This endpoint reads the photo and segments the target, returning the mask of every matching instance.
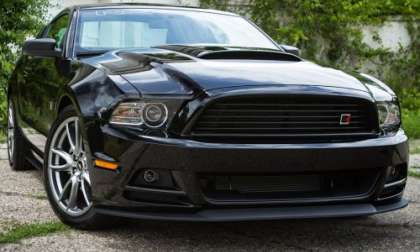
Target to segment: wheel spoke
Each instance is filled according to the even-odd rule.
[[[9,109],[9,114],[8,119],[9,125],[9,129],[13,128],[14,126],[13,110],[10,106]]]
[[[70,164],[65,164],[63,165],[50,165],[49,167],[54,170],[57,171],[66,171],[70,170],[71,166],[71,164],[69,165]]]
[[[8,127],[7,136],[8,152],[9,156],[9,160],[11,160],[13,159],[14,149],[14,135],[15,135],[13,111],[12,105],[10,103],[8,110],[8,124],[7,129]]]
[[[64,196],[64,195],[73,183],[74,178],[74,174],[66,183],[63,188],[59,196],[59,201],[62,201]]]
[[[82,179],[87,182],[89,186],[91,186],[91,182],[89,174],[86,172],[85,171],[82,175]]]
[[[70,194],[68,202],[68,208],[71,209],[75,208],[77,206],[78,192],[79,188],[79,184],[80,184],[78,179],[77,176],[74,175],[74,179],[72,176],[72,182]]]
[[[14,124],[12,115],[9,115],[9,119],[8,123],[9,123],[8,129],[13,129],[14,128]]]
[[[14,133],[13,129],[9,129],[8,132],[8,137],[9,141],[13,140],[14,134]]]
[[[71,136],[70,130],[69,128],[69,124],[67,124],[66,127],[66,133],[70,147],[74,154],[75,150],[75,145]]]
[[[51,149],[52,152],[62,158],[65,162],[65,164],[63,165],[52,165],[48,166],[52,169],[57,170],[65,170],[70,169],[73,163],[73,159],[71,155],[64,151],[55,149]]]
[[[81,138],[79,130],[79,125],[78,120],[75,120],[74,124],[75,130],[75,152],[77,155],[80,154],[81,150]]]

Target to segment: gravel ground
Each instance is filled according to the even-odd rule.
[[[302,250],[333,251],[354,250],[361,251],[420,251],[420,180],[410,177],[405,197],[409,199],[410,203],[409,207],[401,211],[364,218],[344,219],[277,221],[213,224],[187,223],[176,223],[127,220],[125,224],[120,227],[105,231],[86,232],[70,230],[41,237],[25,239],[13,244],[0,244],[0,251],[74,251],[78,250],[89,251],[237,251],[279,251],[283,250],[298,251]],[[6,160],[0,160],[0,169],[2,176],[0,186],[0,234],[10,229],[11,223],[37,223],[51,221],[58,221],[51,210],[47,202],[38,171],[11,172]],[[0,158],[5,158],[4,148],[0,153]]]

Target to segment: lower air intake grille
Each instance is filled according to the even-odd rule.
[[[255,193],[278,192],[300,192],[315,191],[320,190],[320,181],[319,176],[312,175],[314,176],[296,176],[292,177],[282,176],[258,176],[260,177],[249,176],[218,177],[218,179],[215,179],[215,191],[223,191],[234,190],[240,193]]]
[[[336,96],[302,96],[283,96],[235,97],[221,99],[210,104],[202,113],[192,128],[191,135],[196,138],[214,139],[218,141],[235,142],[243,142],[258,141],[267,142],[281,139],[293,141],[314,141],[318,142],[347,141],[370,138],[376,136],[377,130],[377,118],[374,104],[367,100],[355,98]]]
[[[366,195],[374,188],[379,176],[379,169],[369,169],[361,171],[348,171],[326,172],[315,174],[286,174],[260,175],[256,174],[252,175],[220,175],[200,174],[199,178],[202,190],[206,198],[211,200],[234,201],[252,200],[281,199],[304,199],[346,197],[359,197],[362,195]]]

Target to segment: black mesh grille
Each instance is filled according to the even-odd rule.
[[[278,139],[313,141],[339,141],[361,139],[376,136],[377,120],[374,104],[366,100],[346,97],[312,96],[283,96],[265,97],[238,97],[219,100],[209,105],[200,116],[192,128],[191,135],[199,138],[216,139],[226,141],[242,141],[248,139],[261,139],[278,141]],[[349,125],[342,124],[341,117],[346,114],[352,116]]]
[[[368,195],[372,190],[376,184],[380,175],[379,169],[368,169],[360,171],[348,171],[326,172],[315,174],[271,174],[260,175],[256,174],[250,175],[217,175],[199,174],[200,183],[204,194],[208,199],[215,200],[240,201],[245,200],[282,199],[317,198],[348,197],[358,197],[362,195]]]

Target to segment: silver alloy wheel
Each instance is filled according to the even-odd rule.
[[[7,144],[8,149],[9,159],[11,162],[13,159],[13,158],[15,147],[15,127],[13,109],[11,101],[9,104],[8,111],[8,122],[7,141],[8,146]]]
[[[89,169],[88,160],[80,131],[79,121],[78,117],[70,117],[60,124],[54,134],[50,146],[48,160],[48,173],[49,185],[55,201],[61,209],[67,214],[71,216],[81,216],[91,208],[92,204],[90,197],[91,183],[89,173]]]

